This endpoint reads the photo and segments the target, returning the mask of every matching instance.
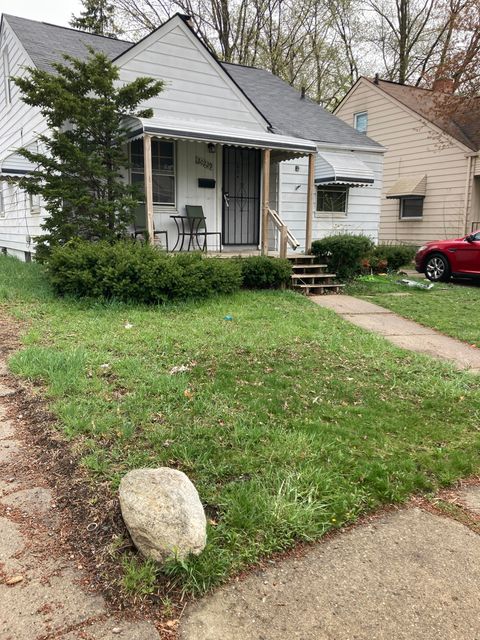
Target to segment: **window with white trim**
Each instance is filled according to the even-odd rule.
[[[404,197],[400,199],[400,219],[423,219],[423,209],[424,197]]]
[[[317,214],[323,214],[327,213],[332,214],[346,214],[348,206],[348,186],[342,185],[326,185],[317,187],[317,203],[316,210]]]
[[[152,168],[153,200],[154,204],[166,206],[174,206],[176,200],[175,195],[176,191],[175,160],[175,146],[174,142],[162,140],[152,140],[151,144],[152,150]],[[143,139],[133,141],[130,145],[131,177],[131,183],[138,186],[141,192],[144,193],[144,158]]]
[[[11,103],[11,90],[10,67],[9,58],[8,54],[8,50],[4,47],[2,54],[3,63],[4,83],[4,88],[6,105],[9,106]]]
[[[366,134],[368,125],[368,112],[364,112],[354,113],[354,127],[359,133]]]
[[[41,204],[41,198],[40,194],[28,194],[28,199],[30,214],[32,215],[36,215],[40,214]]]

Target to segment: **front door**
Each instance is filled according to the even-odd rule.
[[[261,162],[259,150],[234,147],[224,147],[223,154],[223,223],[222,227],[223,245],[258,245],[259,241],[260,211],[260,170]]]

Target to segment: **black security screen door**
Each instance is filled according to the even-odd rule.
[[[231,147],[224,147],[223,156],[223,224],[222,228],[224,245],[259,245],[260,194],[260,150]]]

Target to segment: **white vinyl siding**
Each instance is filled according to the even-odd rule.
[[[354,114],[369,110],[368,135],[387,148],[385,156],[383,190],[381,205],[380,242],[400,242],[420,245],[427,241],[463,236],[465,229],[465,194],[469,151],[449,137],[440,133],[418,116],[386,95],[366,80],[361,80],[334,114],[351,124]],[[388,199],[384,196],[401,176],[427,174],[427,190],[424,202],[422,219],[409,219],[400,216],[398,200]]]
[[[312,231],[312,236],[314,240],[330,235],[341,233],[348,233],[365,235],[377,242],[380,211],[380,196],[382,188],[383,153],[361,152],[352,152],[352,155],[362,161],[374,172],[374,184],[361,187],[348,187],[347,212],[324,212],[314,216]],[[308,158],[302,158],[280,163],[280,195],[279,214],[301,244],[300,250],[304,248],[305,236],[308,166]],[[329,148],[322,151],[331,153],[333,149]],[[338,151],[344,154],[345,150]]]
[[[261,116],[219,65],[197,40],[180,18],[174,18],[171,22],[149,36],[133,50],[121,56],[118,61],[121,82],[129,82],[141,75],[165,81],[164,91],[143,105],[154,109],[154,115],[168,120],[197,123],[202,122],[218,125],[225,125],[233,128],[266,131],[268,126]]]
[[[4,89],[5,101],[7,107],[11,104],[11,90],[10,69],[9,56],[7,47],[5,46],[2,53],[3,64],[4,82]]]
[[[3,182],[4,204],[4,216],[0,218],[0,247],[7,249],[8,253],[23,259],[33,248],[32,238],[42,233],[41,225],[45,218],[45,211],[41,208],[39,213],[31,212],[28,195],[16,186]],[[0,80],[0,162],[22,145],[30,145],[37,139],[38,135],[47,131],[46,124],[38,109],[27,105],[21,101],[18,87],[11,82],[11,104],[7,104],[5,77]],[[33,65],[31,61],[8,24],[8,19],[4,15],[0,37],[0,51],[8,50],[10,76],[20,76],[25,73],[25,67]],[[4,76],[3,63],[1,67]]]

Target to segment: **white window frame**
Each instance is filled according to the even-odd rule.
[[[368,126],[368,111],[361,111],[363,112],[358,112],[354,114],[354,127],[357,132],[365,135],[367,134]],[[361,117],[365,117],[366,119],[366,125],[364,130],[359,129],[358,125],[358,121]]]
[[[316,195],[315,193],[316,201],[315,206],[316,210],[315,213],[316,217],[331,216],[338,216],[347,217],[348,213],[349,199],[350,187],[347,185],[343,185],[339,184],[335,185],[323,185],[319,184],[316,188]],[[325,190],[334,191],[335,187],[339,192],[345,192],[345,211],[324,211],[318,209],[318,192],[321,190]]]
[[[10,64],[8,50],[5,46],[2,52],[2,58],[4,77],[4,86],[6,106],[9,107],[11,104],[11,95]]]
[[[27,194],[30,214],[33,215],[39,215],[41,210],[41,198],[40,194]]]
[[[173,175],[174,185],[173,188],[173,202],[169,203],[162,203],[154,200],[153,202],[154,206],[170,209],[176,208],[177,198],[177,146],[175,140],[157,140],[160,142],[167,142],[172,144],[173,152],[173,174],[171,174],[153,169],[153,152],[152,155],[152,178],[156,175],[166,175],[168,176]],[[136,168],[132,167],[131,154],[131,143],[129,144],[130,176],[130,184],[133,184],[132,178],[132,174],[143,175],[144,177],[144,169]]]
[[[399,199],[399,217],[401,221],[420,221],[424,219],[423,213],[424,205],[424,198],[419,197],[417,198],[408,198],[404,197]],[[422,215],[418,216],[404,216],[403,214],[405,201],[414,199],[422,201]]]

